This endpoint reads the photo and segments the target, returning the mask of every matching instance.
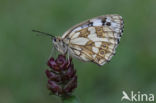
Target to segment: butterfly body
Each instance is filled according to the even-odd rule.
[[[54,37],[53,39],[52,37],[52,42],[54,45],[54,46],[57,50],[58,51],[62,54],[66,54],[68,51],[68,45],[67,47],[68,44],[64,42],[64,40],[60,37]]]
[[[115,50],[118,45],[119,42],[123,31],[123,22],[122,17],[116,14],[112,15],[106,15],[93,18],[76,25],[63,34],[63,36],[61,37],[57,37],[53,38],[53,43],[55,47],[60,53],[65,54],[67,53],[72,56],[83,61],[90,61],[95,63],[99,65],[103,65],[107,62],[111,60],[112,56],[115,54]]]

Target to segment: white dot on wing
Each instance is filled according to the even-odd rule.
[[[101,26],[102,24],[102,23],[101,19],[92,19],[91,22],[93,22],[93,26]]]

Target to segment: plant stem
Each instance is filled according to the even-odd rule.
[[[65,103],[80,103],[78,99],[77,100],[76,96],[75,96],[71,95],[73,96],[63,97],[62,98],[62,102]]]

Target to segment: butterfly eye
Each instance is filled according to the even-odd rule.
[[[53,40],[55,43],[57,41],[55,37]]]

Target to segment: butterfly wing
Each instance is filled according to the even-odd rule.
[[[64,34],[62,37],[65,43],[68,44],[70,54],[75,57],[81,60],[86,61],[91,61],[100,65],[104,65],[106,62],[110,61],[112,57],[115,53],[115,50],[118,45],[119,42],[123,31],[123,22],[122,17],[116,14],[114,15],[106,15],[97,17],[83,22],[73,27],[66,32]]]

